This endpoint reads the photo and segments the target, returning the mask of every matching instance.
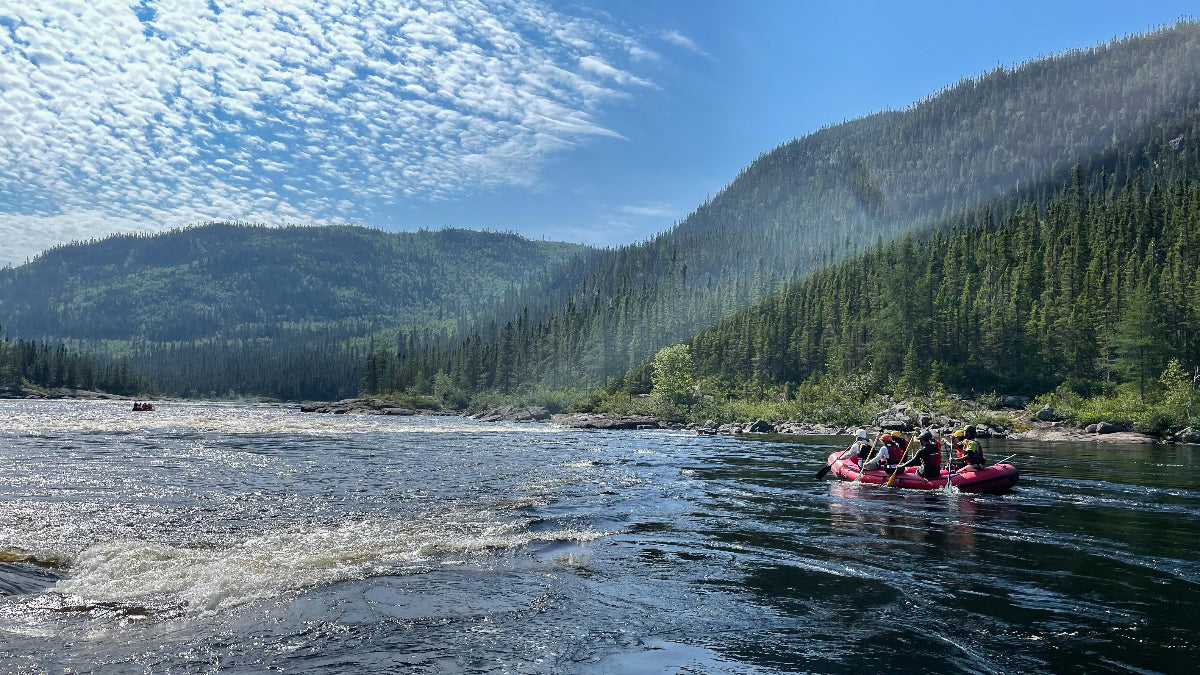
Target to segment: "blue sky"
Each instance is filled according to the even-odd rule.
[[[1185,2],[1049,2],[945,3],[614,0],[602,3],[456,0],[429,2],[325,0],[222,1],[6,0],[0,5],[0,262],[19,263],[52,245],[119,232],[150,232],[217,219],[280,224],[356,223],[392,230],[447,226],[516,231],[527,236],[609,245],[632,243],[664,231],[717,191],[762,152],[819,128],[886,108],[902,108],[964,78],[995,68],[1165,25],[1194,12]]]

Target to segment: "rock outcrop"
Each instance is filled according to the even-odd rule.
[[[306,404],[300,406],[300,411],[306,413],[345,414],[349,413],[362,414],[409,416],[419,414],[419,411],[407,408],[395,402],[371,398],[373,399],[345,399],[338,402]]]
[[[1200,431],[1192,427],[1188,427],[1175,434],[1174,439],[1178,442],[1192,444],[1200,444]]]
[[[640,416],[612,416],[600,414],[583,413],[551,415],[550,422],[556,425],[573,428],[590,429],[654,429],[663,428],[662,422],[652,417]]]
[[[527,422],[548,420],[553,416],[545,407],[533,406],[523,408],[515,405],[506,405],[479,413],[473,417],[479,421],[492,422]]]

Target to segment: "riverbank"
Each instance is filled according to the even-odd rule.
[[[613,430],[665,429],[693,431],[700,435],[728,435],[773,434],[807,436],[853,436],[857,428],[865,428],[871,437],[885,430],[895,430],[907,433],[930,427],[936,434],[945,435],[971,421],[921,411],[900,403],[876,414],[874,423],[859,427],[781,420],[693,424],[661,419],[651,415],[627,415],[599,412],[554,413],[541,406],[505,405],[481,411],[411,408],[394,401],[378,398],[356,398],[330,402],[301,403],[299,410],[304,413],[397,416],[463,416],[487,422],[544,423],[567,428]],[[1113,424],[1095,424],[1080,428],[1063,421],[1045,421],[1026,410],[1011,409],[987,412],[987,421],[975,421],[981,438],[1006,438],[1044,442],[1091,442],[1107,444],[1150,444],[1168,442],[1200,444],[1200,433],[1190,428],[1168,438],[1132,431]],[[83,390],[19,388],[0,390],[0,398],[37,400],[52,399],[99,400],[163,400]]]
[[[95,400],[145,400],[150,397],[142,396],[129,396],[88,390],[64,388],[42,389],[28,387],[0,388],[0,399],[21,400],[62,399]]]
[[[790,421],[757,420],[749,422],[717,424],[713,422],[698,425],[660,419],[651,415],[625,415],[595,412],[552,413],[544,407],[507,405],[480,411],[415,409],[385,399],[367,398],[324,403],[310,403],[299,406],[304,413],[403,416],[428,415],[458,415],[489,422],[543,423],[567,428],[609,430],[649,430],[654,429],[689,430],[701,435],[746,435],[773,434],[807,436],[853,436],[858,428],[865,428],[871,437],[890,429],[910,434],[919,429],[929,428],[943,436],[969,423],[975,423],[980,438],[1006,438],[1044,442],[1092,442],[1108,444],[1152,444],[1175,440],[1194,443],[1198,440],[1164,439],[1153,435],[1126,430],[1115,425],[1090,425],[1086,428],[1079,428],[1062,421],[1043,421],[1023,410],[990,411],[986,421],[971,421],[919,411],[900,404],[879,412],[874,423],[860,427]]]

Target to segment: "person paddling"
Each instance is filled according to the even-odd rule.
[[[979,443],[976,439],[977,431],[975,425],[970,425],[962,429],[955,431],[953,435],[955,441],[953,445],[956,456],[951,465],[951,470],[961,470],[968,467],[975,472],[984,468],[984,455]]]
[[[841,456],[842,461],[852,461],[857,457],[857,464],[861,465],[865,462],[871,451],[871,444],[867,439],[867,431],[860,427],[856,432],[855,439]]]
[[[964,429],[966,441],[963,444],[963,451],[967,465],[976,471],[983,469],[985,464],[983,451],[979,443],[976,439],[977,431],[975,425],[970,425]]]
[[[878,469],[890,470],[900,463],[903,458],[904,451],[890,433],[884,433],[879,438],[879,447],[875,457],[863,465],[863,470],[868,471]]]
[[[912,457],[898,466],[895,472],[902,473],[906,467],[917,465],[917,474],[927,480],[940,480],[941,462],[941,445],[933,436],[931,430],[925,429],[917,438],[920,445]]]

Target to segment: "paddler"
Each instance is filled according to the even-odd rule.
[[[852,461],[857,457],[857,464],[861,466],[865,462],[871,451],[871,444],[867,439],[867,431],[860,427],[856,432],[855,439],[846,450],[841,454],[840,459],[844,461]]]
[[[897,467],[896,471],[901,472],[908,466],[917,465],[917,474],[927,480],[940,480],[942,446],[933,436],[932,432],[926,428],[917,438],[920,446],[911,458]]]
[[[984,468],[984,458],[982,450],[976,438],[977,433],[975,425],[970,425],[958,430],[953,433],[952,447],[956,455],[951,463],[951,469],[957,471],[967,468],[977,471]]]
[[[879,469],[891,470],[902,461],[904,452],[903,450],[890,433],[884,433],[879,438],[879,445],[876,455],[862,467],[864,471]]]
[[[984,457],[982,449],[976,438],[977,432],[975,425],[969,425],[963,430],[965,439],[962,450],[967,465],[973,470],[978,471],[984,469]]]

